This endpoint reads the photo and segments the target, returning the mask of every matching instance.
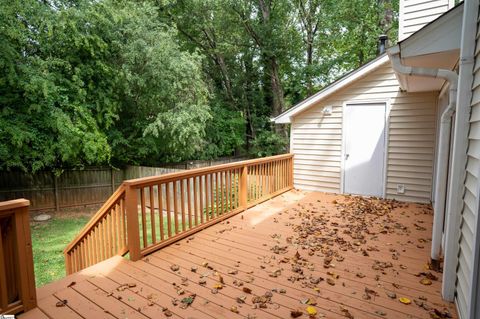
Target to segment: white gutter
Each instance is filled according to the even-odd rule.
[[[440,268],[440,259],[445,212],[446,195],[448,171],[448,165],[452,116],[456,108],[456,104],[458,80],[458,76],[454,71],[443,69],[437,69],[416,67],[406,66],[401,63],[400,52],[400,48],[398,45],[390,49],[388,53],[390,57],[393,69],[400,74],[409,75],[413,75],[445,79],[449,84],[449,104],[441,116],[440,126],[438,159],[436,173],[434,215],[431,253],[432,263],[438,268]]]

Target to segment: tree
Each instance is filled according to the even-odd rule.
[[[47,4],[32,0],[26,3],[12,2],[6,6],[6,17],[1,22],[7,24],[2,30],[1,40],[9,50],[2,57],[2,67],[10,72],[2,74],[2,90],[9,97],[1,100],[0,165],[5,169],[15,167],[31,171],[46,168],[100,164],[139,163],[152,158],[156,160],[183,159],[195,153],[203,140],[206,121],[210,116],[207,102],[208,94],[201,70],[201,56],[181,51],[176,41],[176,31],[158,20],[158,10],[150,5],[128,1],[79,1],[72,5],[68,3],[52,8]]]

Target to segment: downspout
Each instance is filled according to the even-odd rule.
[[[398,45],[390,49],[388,53],[394,70],[399,73],[407,75],[413,75],[445,79],[449,84],[449,104],[441,116],[440,124],[438,162],[437,162],[435,190],[434,217],[432,235],[431,258],[433,267],[440,270],[440,260],[443,228],[445,213],[449,153],[450,143],[450,134],[452,122],[452,116],[455,111],[456,107],[458,76],[454,71],[443,69],[436,69],[406,66],[401,63],[400,52],[400,48]]]

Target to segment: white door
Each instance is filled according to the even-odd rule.
[[[386,115],[386,103],[374,103],[368,104],[364,103],[362,104],[346,104],[345,108],[344,127],[345,136],[344,143],[344,193],[377,196],[382,196],[384,188],[385,137]]]

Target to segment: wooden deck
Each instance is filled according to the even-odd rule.
[[[320,193],[306,193],[291,191],[158,251],[134,263],[124,258],[115,257],[38,289],[38,308],[25,314],[21,318],[257,318],[292,318],[292,311],[300,310],[299,318],[307,318],[307,308],[310,304],[316,312],[315,318],[442,318],[446,309],[453,318],[457,317],[453,304],[446,303],[440,298],[441,275],[428,269],[432,216],[431,208],[424,205],[397,203],[389,214],[387,204],[379,203],[371,213],[362,212],[369,201],[353,201],[354,210],[344,209],[344,202],[352,198]],[[403,304],[398,298],[408,298],[409,304]]]

